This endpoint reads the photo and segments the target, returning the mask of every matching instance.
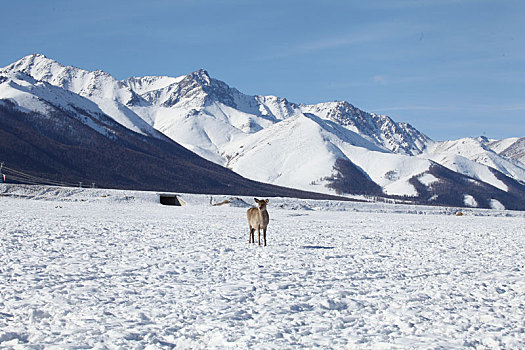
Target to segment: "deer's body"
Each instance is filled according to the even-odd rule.
[[[256,198],[254,198],[258,206],[248,209],[247,214],[248,221],[249,225],[249,243],[254,243],[254,233],[257,228],[258,234],[258,244],[261,245],[261,233],[260,231],[262,228],[263,232],[264,246],[266,246],[266,234],[267,228],[269,221],[269,215],[266,208],[269,201],[268,199],[264,200],[259,200]]]

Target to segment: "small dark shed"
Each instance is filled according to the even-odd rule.
[[[163,205],[178,206],[182,206],[182,204],[178,197],[176,195],[172,194],[159,194],[160,199],[160,203]]]

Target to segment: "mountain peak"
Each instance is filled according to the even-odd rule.
[[[485,144],[491,142],[491,140],[490,140],[485,136],[477,136],[479,137],[475,138],[477,141],[483,144]]]
[[[29,55],[24,56],[21,60],[27,59],[26,60],[43,59],[50,59],[43,54],[39,53],[34,53]]]
[[[3,69],[5,71],[28,71],[32,68],[38,65],[46,65],[48,66],[56,64],[62,66],[58,62],[49,58],[44,55],[39,53],[34,53],[36,54],[31,54],[23,57],[17,61],[11,64]]]
[[[200,69],[194,72],[193,73],[205,75],[208,75],[209,76],[208,72],[205,69],[201,68]]]
[[[32,53],[34,54],[30,54],[23,57],[19,60],[16,62],[25,61],[32,61],[45,59],[43,60],[49,60],[49,58],[43,54],[39,53]]]
[[[345,100],[337,100],[333,102],[337,108],[355,108],[354,106]]]
[[[191,80],[195,81],[204,86],[209,86],[211,83],[211,79],[208,73],[205,69],[200,69],[187,75],[187,78]]]

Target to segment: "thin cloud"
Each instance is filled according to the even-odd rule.
[[[376,75],[371,79],[376,83],[378,83],[382,85],[386,85],[388,81],[388,78],[386,76],[382,75]]]
[[[329,49],[349,46],[376,41],[382,37],[382,35],[372,33],[367,35],[360,35],[354,34],[340,37],[326,38],[319,40],[311,42],[305,43],[294,48],[298,53],[308,52],[323,51]]]
[[[479,4],[480,0],[404,0],[400,0],[396,1],[386,0],[387,1],[371,2],[363,2],[362,7],[366,8],[370,8],[378,10],[381,9],[385,10],[394,9],[418,8],[429,7],[435,7],[451,5],[457,4],[474,3],[478,2]]]
[[[427,111],[468,111],[472,112],[481,111],[500,112],[511,111],[520,111],[525,110],[525,104],[494,105],[475,104],[477,105],[469,105],[447,106],[430,106],[418,105],[396,106],[376,108],[369,108],[376,112],[406,111],[412,111],[416,110]]]
[[[392,22],[390,23],[376,23],[366,26],[366,28],[362,27],[350,33],[342,35],[327,37],[299,44],[293,45],[283,50],[267,55],[257,57],[257,60],[271,60],[321,52],[328,50],[356,46],[383,41],[392,38],[393,35],[400,35],[414,29],[407,24],[398,22]]]
[[[381,112],[402,111],[416,110],[429,111],[445,111],[460,110],[454,107],[443,107],[427,106],[413,105],[409,105],[407,106],[395,106],[389,107],[373,108],[369,108],[372,110],[376,112]]]
[[[352,34],[352,35],[336,37],[326,38],[297,45],[273,54],[258,57],[259,60],[270,60],[282,58],[286,58],[301,55],[314,53],[337,48],[358,45],[376,41],[381,39],[383,37],[378,34],[372,34],[364,35]]]

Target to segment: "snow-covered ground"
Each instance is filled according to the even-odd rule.
[[[285,349],[292,348],[352,348],[376,349],[497,348],[516,349],[525,347],[525,220],[524,213],[492,210],[462,209],[464,216],[454,216],[455,209],[377,204],[269,199],[270,222],[267,248],[249,244],[245,198],[234,201],[234,205],[210,206],[228,197],[180,194],[185,207],[160,206],[157,193],[121,191],[2,186],[0,200],[0,348],[191,348]]]

